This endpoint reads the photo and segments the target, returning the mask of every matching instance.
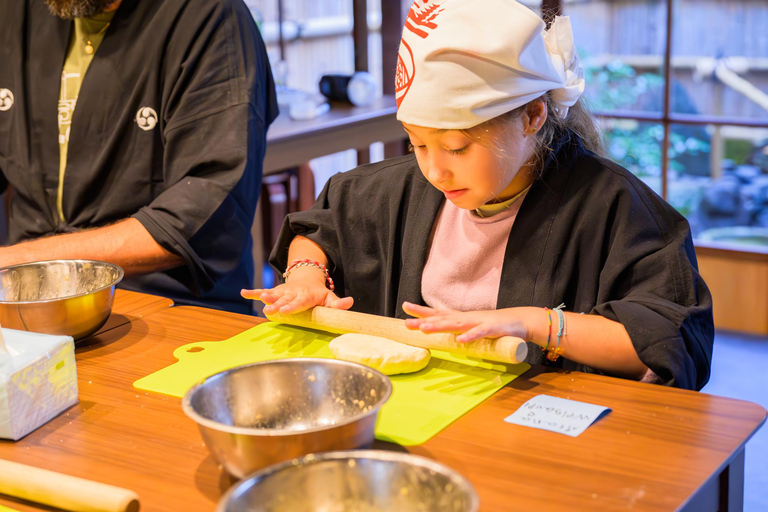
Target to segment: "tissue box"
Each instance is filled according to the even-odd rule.
[[[50,420],[77,402],[78,398],[78,390],[73,338],[68,336],[55,336],[2,328],[2,332],[10,355],[0,353],[0,438],[18,440]]]

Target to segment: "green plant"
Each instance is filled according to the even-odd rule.
[[[617,58],[604,66],[585,66],[585,80],[590,86],[591,95],[590,100],[593,110],[600,112],[635,109],[648,110],[648,103],[655,110],[660,110],[660,105],[654,105],[661,97],[664,81],[663,75],[655,73],[640,73]],[[610,157],[623,165],[641,178],[661,177],[661,149],[663,141],[663,126],[657,123],[617,119],[603,122],[606,145]],[[693,165],[687,165],[692,157],[696,158],[697,168],[701,168],[701,161],[708,159],[710,148],[708,138],[703,130],[682,127],[670,133],[669,159],[671,172],[684,173]]]

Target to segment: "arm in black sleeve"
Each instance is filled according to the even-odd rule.
[[[193,293],[202,296],[235,269],[250,246],[250,231],[260,188],[267,127],[277,114],[273,83],[264,45],[250,15],[240,2],[221,0],[214,2],[190,1],[169,44],[163,99],[162,125],[164,140],[163,177],[165,190],[150,204],[134,215],[162,247],[183,257],[186,263],[185,280]]]
[[[306,237],[319,245],[325,253],[328,259],[328,268],[334,280],[340,282],[343,278],[340,266],[341,261],[338,224],[335,218],[338,210],[331,205],[330,188],[335,178],[330,178],[310,210],[290,214],[286,217],[275,245],[270,256],[270,263],[277,272],[281,274],[286,268],[288,263],[288,249],[293,238],[298,235]],[[338,283],[337,289],[343,289]]]
[[[635,190],[617,199],[614,212],[616,221],[610,230],[606,260],[601,274],[598,304],[592,312],[621,323],[626,329],[642,362],[652,370],[664,384],[689,389],[701,389],[709,379],[714,333],[711,294],[698,272],[695,253],[687,221],[659,198],[644,190]]]

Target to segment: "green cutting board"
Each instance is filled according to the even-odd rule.
[[[432,351],[432,359],[426,368],[415,373],[392,376],[393,394],[381,410],[376,427],[376,438],[393,442],[408,446],[423,443],[527,370],[530,366],[525,363],[509,366],[453,356],[444,352]],[[332,358],[328,343],[336,336],[328,333],[268,322],[255,327],[225,341],[192,343],[178,348],[174,351],[177,362],[135,382],[134,388],[180,397],[195,384],[218,372],[241,365],[270,360],[295,357]]]

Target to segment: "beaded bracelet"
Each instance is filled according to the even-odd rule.
[[[326,285],[330,291],[334,291],[335,289],[334,283],[326,267],[317,261],[306,259],[292,261],[282,276],[286,281],[292,270],[298,267],[312,267],[317,268],[323,272],[326,281]]]
[[[556,361],[559,357],[564,351],[564,349],[559,347],[561,337],[567,335],[566,328],[566,321],[565,316],[562,310],[566,305],[562,304],[555,308],[554,309],[558,315],[559,325],[557,336],[557,341],[556,345],[554,349],[547,352],[547,358],[551,361]]]
[[[548,335],[546,345],[541,349],[545,352],[547,352],[550,343],[552,331],[552,325],[551,312],[549,308],[545,307],[545,312],[547,313],[548,319]]]

